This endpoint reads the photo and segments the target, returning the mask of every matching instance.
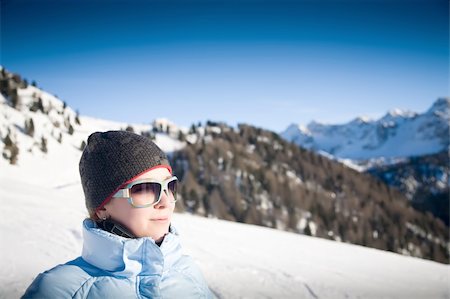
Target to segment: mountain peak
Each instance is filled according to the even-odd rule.
[[[360,116],[358,117],[357,117],[350,122],[350,123],[365,124],[373,122],[373,121],[370,117],[366,116]]]
[[[394,108],[394,109],[389,110],[387,114],[395,117],[396,116],[402,116],[406,113],[404,111],[398,108]]]
[[[433,104],[428,111],[431,112],[448,112],[450,109],[450,98],[448,97],[441,97],[443,98],[438,98]]]
[[[395,108],[390,110],[380,119],[383,120],[391,120],[401,118],[411,118],[416,116],[418,114],[414,112],[409,110],[404,110],[397,108]]]

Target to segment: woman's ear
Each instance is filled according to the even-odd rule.
[[[97,211],[96,210],[96,214],[99,219],[103,219],[103,220],[108,218],[109,217],[108,214],[107,210],[103,207],[101,208]]]

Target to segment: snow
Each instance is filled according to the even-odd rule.
[[[179,230],[184,251],[193,257],[200,266],[211,289],[218,298],[411,298],[447,298],[450,294],[448,287],[450,269],[448,265],[368,248],[311,237],[267,228],[186,214],[175,213],[173,222]],[[12,166],[2,163],[0,167],[0,201],[1,206],[0,229],[2,240],[0,248],[0,298],[18,298],[38,273],[79,256],[82,247],[81,222],[87,215],[85,210],[82,190],[76,169],[78,157],[72,156],[65,164],[39,169],[29,174],[30,167]],[[31,164],[38,165],[40,158],[36,158]],[[59,172],[67,172],[63,177]]]
[[[186,145],[184,142],[181,142],[172,138],[165,134],[159,133],[157,133],[155,137],[155,142],[162,150],[168,154],[169,153],[180,150]]]

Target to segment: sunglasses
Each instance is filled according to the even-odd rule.
[[[145,179],[134,181],[124,187],[114,194],[112,198],[126,198],[131,206],[135,208],[144,208],[148,207],[153,206],[160,202],[163,191],[172,203],[176,202],[177,198],[177,190],[178,180],[176,176],[175,176],[163,181],[159,181],[151,179]]]

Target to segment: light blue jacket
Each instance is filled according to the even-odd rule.
[[[83,231],[84,243],[81,257],[62,265],[57,266],[43,273],[39,274],[26,291],[22,298],[214,298],[200,270],[191,257],[182,254],[178,233],[171,223],[169,233],[165,236],[161,246],[157,245],[153,239],[148,237],[135,239],[129,239],[115,235],[98,228],[94,221],[87,219],[83,222]]]

